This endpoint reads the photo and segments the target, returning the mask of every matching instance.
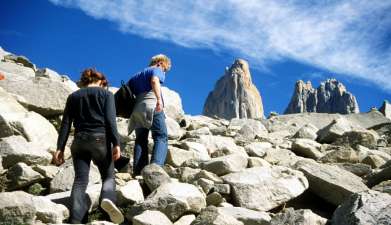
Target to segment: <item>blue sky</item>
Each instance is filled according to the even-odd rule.
[[[186,1],[174,0],[142,1],[120,0],[115,1],[93,0],[3,0],[0,27],[0,46],[10,52],[26,56],[39,67],[48,67],[77,81],[81,71],[87,67],[94,67],[106,74],[112,85],[118,86],[121,80],[127,80],[131,75],[145,67],[153,54],[164,53],[171,57],[173,64],[172,70],[168,74],[165,85],[180,94],[185,112],[189,114],[201,114],[204,103],[208,94],[213,88],[215,83],[224,73],[225,68],[231,65],[235,58],[243,58],[249,62],[253,81],[261,93],[266,117],[271,110],[282,113],[290,100],[297,79],[310,80],[316,88],[322,80],[329,78],[337,78],[356,96],[361,111],[366,112],[373,106],[380,107],[383,100],[391,98],[391,1],[376,0],[372,1],[361,0],[328,1],[272,0],[268,1],[258,0],[202,0]]]

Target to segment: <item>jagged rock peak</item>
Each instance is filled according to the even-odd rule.
[[[344,114],[355,113],[359,113],[359,108],[358,104],[354,95],[347,91],[346,87],[340,82],[335,79],[328,79],[325,81],[320,83],[319,87],[316,89],[313,88],[311,83],[309,80],[306,84],[303,80],[298,80],[295,85],[295,89],[290,102],[284,113],[285,114],[300,113],[307,112],[330,113],[337,113]]]
[[[387,101],[389,100],[384,100],[383,104],[382,105],[379,110],[384,116],[391,119],[391,104]]]
[[[213,91],[210,92],[204,105],[203,114],[207,116],[215,116],[226,119],[239,118],[264,118],[262,101],[261,96],[258,90],[252,82],[249,66],[248,62],[242,59],[236,59],[229,69],[226,69],[225,73],[217,82]]]

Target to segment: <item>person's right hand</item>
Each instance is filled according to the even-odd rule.
[[[114,161],[118,160],[120,158],[121,154],[120,150],[120,146],[116,145],[118,146],[114,146],[112,150],[112,154],[113,154],[112,156]]]
[[[163,109],[163,104],[161,99],[158,99],[156,105],[155,111],[157,112],[161,112]]]
[[[53,155],[53,157],[52,162],[57,166],[59,166],[65,162],[64,157],[64,152],[60,150],[57,150]]]

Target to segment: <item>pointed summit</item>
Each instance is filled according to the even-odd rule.
[[[203,114],[207,116],[215,116],[227,119],[238,118],[263,118],[263,108],[261,96],[258,90],[252,82],[252,80],[247,61],[238,58],[217,82],[213,91],[210,92],[204,106]]]

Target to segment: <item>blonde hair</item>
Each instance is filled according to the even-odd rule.
[[[149,66],[154,66],[160,63],[163,63],[167,65],[169,70],[171,66],[171,62],[170,58],[163,54],[159,54],[157,55],[156,55],[151,58]]]

